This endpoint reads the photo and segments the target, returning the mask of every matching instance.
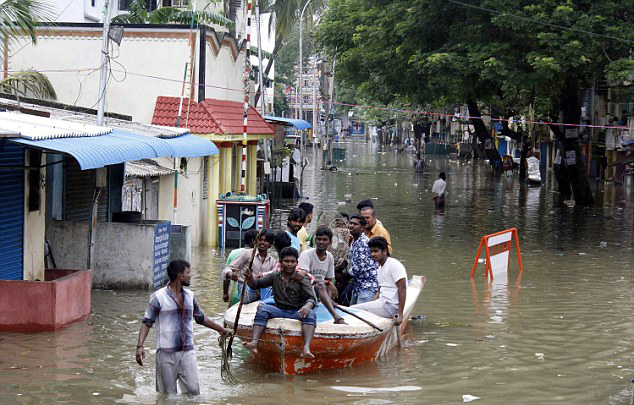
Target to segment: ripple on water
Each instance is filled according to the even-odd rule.
[[[307,376],[282,376],[256,368],[238,344],[232,370],[243,383],[232,387],[222,381],[219,368],[220,351],[215,332],[194,326],[202,394],[194,398],[177,398],[177,403],[196,404],[222,403],[379,404],[430,404],[463,402],[463,394],[482,398],[474,402],[496,405],[569,403],[582,404],[628,404],[631,387],[629,377],[634,374],[632,245],[634,226],[633,203],[615,192],[598,194],[601,204],[589,210],[555,206],[552,180],[548,178],[543,188],[525,189],[513,178],[495,178],[480,164],[458,164],[441,157],[430,157],[423,175],[411,173],[411,154],[371,154],[372,144],[349,144],[348,159],[336,174],[306,169],[305,191],[318,211],[324,209],[354,213],[357,200],[373,196],[378,216],[392,234],[395,256],[405,264],[409,274],[426,275],[428,282],[413,314],[426,318],[411,322],[405,334],[403,347],[380,361],[348,369],[324,371]],[[94,291],[91,317],[56,333],[26,334],[0,333],[0,403],[38,404],[47,403],[84,404],[89,403],[154,404],[154,332],[150,333],[145,367],[139,367],[133,359],[139,324],[149,296],[147,291]],[[491,289],[482,281],[482,263],[472,285],[469,278],[480,236],[508,227],[518,227],[525,273],[516,284],[517,266],[513,260],[509,285]],[[193,251],[192,287],[204,311],[213,318],[224,311],[218,277],[225,259],[202,247]],[[435,214],[429,191],[440,170],[447,171],[449,198],[443,215]],[[286,210],[274,213],[274,223],[283,223]],[[353,203],[336,204],[349,199]]]

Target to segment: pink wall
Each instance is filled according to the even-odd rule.
[[[91,291],[92,283],[91,272],[87,270],[47,270],[45,278],[52,281],[12,281],[0,280],[0,331],[27,332],[53,331],[61,328],[88,315],[91,307]]]

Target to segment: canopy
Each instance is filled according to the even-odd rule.
[[[293,126],[298,130],[312,129],[312,125],[307,121],[299,119],[295,119],[279,117],[271,116],[264,116],[264,118],[267,122],[280,125]]]
[[[87,137],[65,138],[38,140],[32,140],[17,138],[9,139],[13,142],[18,143],[34,148],[64,153],[71,155],[78,161],[82,170],[92,169],[133,160],[162,157],[193,157],[214,155],[220,152],[213,142],[188,134],[173,138],[165,139],[118,130],[114,130],[110,133],[97,136]]]

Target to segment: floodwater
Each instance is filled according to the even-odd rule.
[[[485,165],[453,161],[441,156],[428,156],[425,174],[414,174],[411,165],[412,154],[376,153],[376,145],[359,143],[347,145],[347,160],[334,174],[310,167],[306,170],[305,193],[319,210],[353,212],[357,201],[366,197],[374,198],[378,216],[393,236],[394,256],[404,263],[409,274],[426,275],[428,282],[413,313],[423,319],[411,321],[402,347],[379,362],[303,376],[283,376],[258,369],[249,362],[247,354],[238,345],[232,369],[242,383],[235,386],[223,382],[219,373],[220,355],[216,332],[194,326],[202,393],[199,397],[158,398],[154,386],[154,353],[151,349],[144,368],[133,360],[139,324],[150,293],[146,291],[93,291],[93,310],[89,319],[55,333],[27,334],[0,334],[0,404],[147,404],[164,403],[209,404],[213,403],[266,404],[425,404],[456,403],[472,400],[477,404],[629,404],[634,374],[634,301],[633,250],[634,216],[632,190],[612,185],[593,184],[598,202],[594,208],[557,207],[550,176],[542,187],[523,187],[514,177],[492,176]],[[524,273],[520,280],[514,255],[507,285],[486,286],[480,264],[473,285],[469,278],[481,236],[515,226],[519,231]],[[194,253],[192,287],[208,316],[217,317],[223,310],[218,275],[224,261],[218,253],[198,248]],[[434,211],[430,189],[440,169],[447,172],[449,193],[444,213]],[[154,345],[154,335],[151,331],[147,348]],[[348,193],[354,203],[345,203]]]

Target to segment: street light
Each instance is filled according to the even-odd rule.
[[[305,4],[300,15],[299,38],[299,118],[303,120],[303,53],[303,17],[306,10],[311,0],[307,0]],[[302,158],[305,152],[306,135],[303,129],[301,138],[302,144]]]

